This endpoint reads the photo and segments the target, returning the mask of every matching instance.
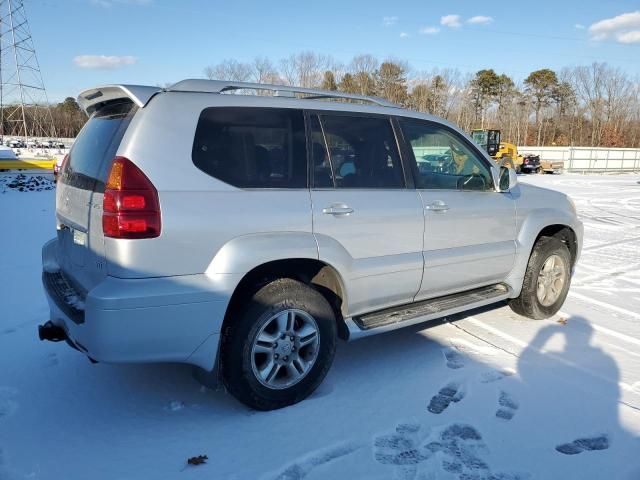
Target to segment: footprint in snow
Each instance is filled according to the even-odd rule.
[[[421,445],[420,425],[414,424],[398,424],[394,433],[386,435],[377,436],[374,440],[374,458],[380,463],[384,465],[390,465],[395,467],[395,478],[399,480],[412,480],[416,478],[417,472],[417,465],[431,457],[433,453],[425,446]]]
[[[496,417],[507,421],[511,420],[515,414],[519,407],[519,403],[508,393],[501,390],[498,401],[499,407],[495,414]]]
[[[500,480],[524,480],[529,478],[528,474],[501,472],[492,472],[487,462],[480,456],[488,450],[479,431],[469,424],[456,424],[430,429],[414,424],[399,424],[393,433],[374,438],[374,458],[381,464],[394,467],[394,478],[398,480],[410,480],[443,478],[443,473],[446,478]]]
[[[463,355],[456,349],[451,347],[447,347],[449,348],[442,349],[443,354],[445,358],[447,367],[453,369],[459,369],[464,367],[465,363]]]
[[[460,383],[452,382],[440,389],[438,393],[432,397],[428,407],[429,412],[436,414],[439,414],[448,408],[451,403],[456,403],[463,399],[465,395],[465,392]]]
[[[170,411],[175,412],[179,411],[185,408],[185,403],[181,401],[175,400],[173,401],[172,401],[167,405],[166,409]]]
[[[59,360],[56,353],[52,352],[47,355],[45,361],[45,366],[47,367],[51,367],[55,366],[59,364]]]
[[[490,475],[490,470],[488,465],[479,457],[478,452],[486,448],[482,440],[482,436],[474,427],[464,424],[453,424],[448,427],[441,433],[439,442],[434,442],[430,444],[430,448],[434,451],[441,451],[445,457],[442,461],[442,467],[446,472],[460,475],[460,478],[476,478],[470,475],[476,475],[480,478]]]
[[[14,400],[17,395],[17,390],[12,388],[6,387],[0,387],[0,422],[5,417],[11,416],[18,408],[18,403]]]
[[[589,451],[604,450],[609,448],[610,444],[608,436],[603,434],[595,437],[577,439],[572,442],[563,444],[556,446],[556,451],[566,455],[573,455],[578,454],[584,451]]]
[[[484,372],[479,375],[479,379],[480,383],[490,383],[495,382],[501,380],[506,377],[514,375],[516,373],[512,370],[493,370]]]

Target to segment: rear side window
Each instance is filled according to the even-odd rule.
[[[105,106],[92,115],[77,137],[69,154],[69,158],[60,180],[66,184],[80,188],[92,190],[103,190],[106,171],[105,165],[109,165],[115,154],[133,115],[137,109],[130,100]]]
[[[313,188],[333,188],[333,174],[324,136],[318,117],[315,114],[310,117],[310,122],[309,126],[311,142],[311,152]]]
[[[314,168],[315,187],[321,187],[328,183],[325,176],[333,174],[335,188],[368,188],[389,189],[404,188],[404,177],[396,142],[390,119],[381,117],[372,117],[323,114],[320,119],[331,168],[326,168],[326,160],[321,160],[322,156],[315,151],[322,146],[320,141],[314,141]]]
[[[307,188],[307,168],[305,134],[303,112],[298,110],[270,108],[213,107],[205,109],[201,114],[196,130],[192,154],[193,163],[205,173],[224,182],[240,188]]]

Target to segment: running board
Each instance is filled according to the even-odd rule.
[[[508,298],[512,290],[505,284],[501,283],[475,289],[390,308],[347,319],[346,322],[349,329],[349,339],[353,339],[403,327],[446,316],[497,302]]]

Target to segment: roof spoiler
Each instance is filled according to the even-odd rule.
[[[77,101],[81,108],[89,115],[90,115],[105,103],[119,99],[127,98],[133,101],[138,107],[144,107],[153,96],[163,90],[159,87],[144,86],[134,85],[108,85],[89,89],[81,92],[78,96]]]

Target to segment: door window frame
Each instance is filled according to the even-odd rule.
[[[408,166],[401,133],[393,115],[375,113],[352,111],[342,111],[318,109],[304,109],[304,113],[307,142],[307,162],[308,168],[309,186],[311,190],[331,190],[368,191],[372,190],[389,191],[401,191],[411,189],[415,189],[414,177]],[[363,188],[353,188],[337,187],[335,184],[335,174],[333,162],[331,160],[331,153],[328,147],[322,115],[341,116],[364,118],[374,118],[388,120],[395,143],[398,155],[399,165],[402,173],[403,185],[396,188],[377,188],[373,187]],[[316,187],[315,185],[313,160],[312,156],[311,119],[315,115],[318,119],[323,138],[325,149],[329,159],[332,176],[333,187]]]
[[[205,111],[209,109],[247,109],[293,111],[302,113],[303,129],[305,154],[301,157],[307,162],[306,169],[306,182],[304,186],[294,187],[270,187],[266,186],[254,187],[246,187],[234,185],[215,176],[201,169],[193,160],[193,146],[196,140],[195,131],[192,146],[192,151],[190,157],[193,166],[211,178],[230,186],[236,189],[246,191],[308,191],[311,184],[309,169],[309,151],[307,129],[307,119],[304,110],[298,107],[276,106],[248,105],[209,105],[200,110],[196,124],[196,129]],[[291,133],[295,133],[292,128]]]
[[[413,182],[417,190],[440,191],[474,192],[479,193],[491,193],[500,192],[496,177],[495,166],[490,163],[480,149],[464,136],[452,128],[445,124],[437,121],[405,116],[395,116],[394,119],[397,124],[397,129],[399,136],[402,140],[404,151],[403,157],[407,158],[409,163],[408,168],[411,172],[413,177]],[[430,127],[444,130],[451,135],[473,153],[476,157],[489,171],[494,188],[483,190],[442,189],[426,188],[420,188],[416,186],[419,184],[419,176],[416,158],[412,147],[410,141],[405,138],[401,123],[404,121],[423,124]]]

